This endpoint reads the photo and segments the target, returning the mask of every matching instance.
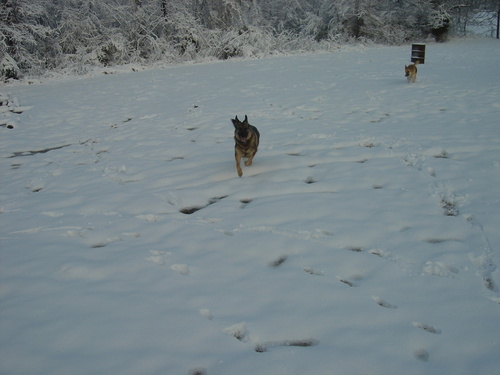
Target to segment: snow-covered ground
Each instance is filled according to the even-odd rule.
[[[376,47],[332,53],[201,64],[0,88],[10,110],[5,105],[0,120],[14,129],[0,128],[0,242],[0,374],[130,374],[285,375],[380,374],[498,374],[500,367],[500,182],[500,42],[489,38],[427,45],[426,64],[420,65],[416,84],[407,84],[403,69],[410,56],[410,47]],[[261,133],[261,143],[253,165],[236,174],[230,117],[246,115]]]

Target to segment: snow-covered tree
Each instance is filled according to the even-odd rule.
[[[188,0],[0,0],[0,78],[17,78],[24,73],[39,74],[48,69],[70,69],[77,72],[85,72],[87,67],[93,65],[108,66],[129,63],[148,63],[159,60],[178,61],[205,58],[225,59],[240,56],[251,56],[296,50],[314,50],[338,43],[358,41],[373,41],[378,43],[399,44],[431,36],[440,41],[445,40],[448,32],[465,33],[469,24],[477,19],[477,13],[488,18],[500,14],[500,1],[494,0]]]
[[[46,56],[51,53],[51,46],[49,41],[54,32],[49,26],[49,18],[47,12],[47,1],[41,1],[35,4],[28,0],[0,0],[0,65],[1,73],[4,78],[18,78],[21,72],[30,69],[43,68],[50,64],[46,60]]]

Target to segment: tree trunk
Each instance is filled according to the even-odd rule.
[[[167,0],[161,0],[161,9],[163,18],[165,18],[166,19],[168,14],[167,11]]]
[[[496,39],[500,39],[499,31],[500,27],[500,6],[499,9],[497,11],[497,16],[496,33]]]

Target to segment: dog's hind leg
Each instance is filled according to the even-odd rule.
[[[251,154],[249,158],[246,160],[244,164],[246,165],[244,166],[248,166],[252,165],[253,159],[255,155],[255,153]]]

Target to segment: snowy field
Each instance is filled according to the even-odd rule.
[[[459,374],[498,375],[500,368],[500,147],[500,42],[490,38],[427,45],[426,64],[420,65],[416,84],[407,84],[403,70],[410,57],[410,46],[343,49],[333,53],[189,65],[150,70],[0,87],[4,103],[0,117],[0,221],[0,373],[8,375],[170,374],[211,375]],[[261,144],[252,166],[243,168],[243,177],[236,176],[232,118],[246,115],[261,133]]]

